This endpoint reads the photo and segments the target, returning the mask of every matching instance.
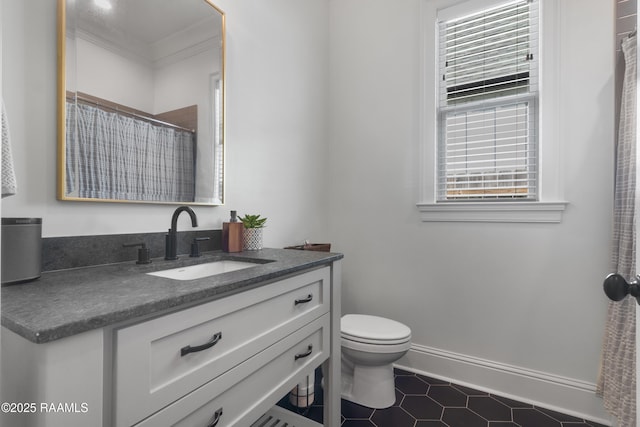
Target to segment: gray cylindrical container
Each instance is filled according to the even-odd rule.
[[[1,243],[1,285],[18,283],[37,279],[41,276],[42,254],[42,241],[41,236],[42,218],[2,218]]]

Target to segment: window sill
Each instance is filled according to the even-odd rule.
[[[558,202],[466,202],[444,203],[418,203],[417,206],[423,222],[485,222],[508,223],[558,223],[562,222],[562,216],[568,202],[562,201]]]

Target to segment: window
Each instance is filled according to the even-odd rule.
[[[423,91],[423,118],[429,119],[429,102],[434,103],[434,125],[423,125],[424,148],[431,146],[434,154],[423,156],[423,202],[417,204],[424,221],[559,222],[566,203],[548,200],[558,200],[559,185],[549,184],[558,177],[558,160],[552,158],[557,152],[556,124],[553,111],[557,104],[553,91],[541,102],[540,76],[546,77],[546,88],[557,86],[556,70],[548,65],[542,69],[540,59],[543,47],[547,49],[547,64],[552,64],[558,52],[551,40],[557,35],[556,24],[557,6],[549,6],[545,15],[540,11],[540,3],[546,5],[556,3],[543,0],[470,0],[436,11],[424,1],[425,18],[436,24],[435,38],[428,33],[429,23],[425,21],[424,71],[426,85]],[[428,65],[433,60],[435,73],[435,93],[428,87]],[[546,44],[540,37],[541,15],[552,17],[545,28]],[[544,155],[547,161],[543,162],[540,148],[542,119],[545,123]],[[428,57],[436,46],[435,59]],[[546,109],[545,115],[541,115],[541,106]],[[429,47],[428,39],[434,40]]]
[[[537,92],[538,86],[537,1],[519,0],[463,17],[439,21],[439,67],[441,78],[438,96],[439,125],[437,201],[504,199],[537,200]]]

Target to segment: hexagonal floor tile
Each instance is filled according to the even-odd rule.
[[[365,407],[343,399],[341,402],[341,410],[342,416],[346,419],[369,419],[373,413],[375,409]]]
[[[489,396],[489,393],[477,390],[467,387],[455,384],[451,384],[451,386],[462,392],[468,396]]]
[[[446,381],[437,379],[430,377],[418,374],[415,374],[417,378],[418,378],[430,385],[450,385],[451,383]]]
[[[502,403],[488,396],[470,396],[468,402],[467,407],[487,420],[496,421],[512,421],[511,409]]]
[[[405,394],[398,389],[396,387],[395,391],[395,395],[396,399],[394,404],[391,406],[400,406],[401,402],[402,402],[404,397],[405,397]]]
[[[575,417],[554,411],[545,408],[541,408],[536,406],[536,409],[541,412],[561,422],[570,422],[574,423],[581,422],[584,420]]]
[[[390,408],[380,410],[369,408],[344,400],[342,402],[342,427],[564,427],[605,427],[605,426],[539,407],[444,381],[402,370],[395,369],[396,389],[396,403]],[[287,395],[277,404],[320,422],[322,415],[322,390],[317,388],[314,402],[311,408],[302,409],[292,407]]]
[[[440,421],[417,421],[415,425],[415,427],[446,427],[448,426],[444,423]]]
[[[421,396],[412,396],[410,395],[405,397],[405,398],[400,406],[415,418],[419,420],[440,420],[444,408],[437,402],[427,397]]]
[[[506,398],[501,396],[490,394],[491,397],[508,406],[512,408],[533,408],[533,405],[526,403],[521,402]]]
[[[434,385],[429,388],[427,395],[439,403],[444,406],[461,407],[466,407],[467,403],[467,396],[458,390],[448,385]]]
[[[399,407],[390,407],[390,408],[379,410],[381,409],[376,409],[371,419],[377,426],[392,426],[396,427],[413,426],[416,420],[408,413]]]
[[[321,424],[323,423],[323,412],[324,410],[323,406],[313,406],[309,407],[304,416]]]
[[[426,395],[429,389],[429,385],[415,376],[398,376],[395,380],[395,384],[396,388],[406,395],[412,394],[415,395]]]
[[[513,414],[513,421],[523,427],[537,427],[541,426],[550,427],[561,427],[561,423],[533,408],[516,408],[512,410]]]
[[[442,419],[449,427],[488,427],[488,421],[466,408],[445,408]]]
[[[342,427],[378,427],[369,420],[346,420],[342,423]]]

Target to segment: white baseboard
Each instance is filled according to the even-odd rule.
[[[411,350],[396,364],[398,368],[480,390],[549,409],[608,426],[615,425],[603,407],[602,399],[595,395],[596,384],[544,372],[532,370],[507,364],[416,344],[412,344]]]

